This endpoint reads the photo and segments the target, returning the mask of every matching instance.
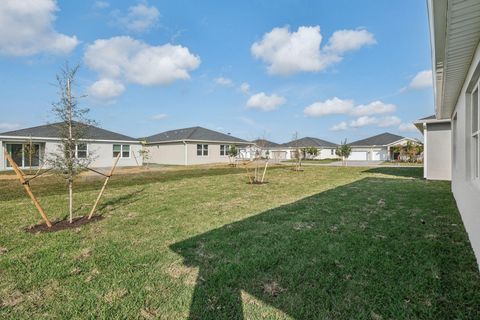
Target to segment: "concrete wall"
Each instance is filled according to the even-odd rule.
[[[110,167],[114,164],[113,149],[113,144],[126,144],[130,145],[130,158],[120,158],[117,166],[121,167],[124,166],[137,166],[137,162],[138,160],[138,165],[142,165],[142,159],[140,156],[141,145],[138,143],[122,143],[100,142],[94,142],[90,143],[87,143],[88,153],[92,156],[93,160],[90,166],[93,168]],[[34,140],[35,143],[40,143],[41,146],[40,151],[40,156],[43,161],[51,159],[53,154],[58,152],[60,143],[56,141],[44,141]],[[6,143],[22,143],[26,142],[22,140],[14,140],[10,139],[6,140],[1,143],[0,170],[11,169],[6,167],[6,164],[3,153],[5,148]],[[134,152],[137,160],[135,161]]]
[[[477,48],[457,103],[452,118],[456,115],[458,120],[455,126],[452,122],[452,190],[460,212],[478,262],[480,262],[480,181],[472,178],[471,139],[470,128],[471,115],[467,113],[466,103],[470,100],[470,93],[466,91],[468,86],[475,81],[474,72],[480,61],[480,50]]]
[[[452,157],[451,150],[451,128],[450,123],[432,123],[426,124],[427,128],[425,135],[426,147],[425,152],[427,155],[426,160],[427,162],[424,167],[425,179],[436,180],[451,180],[451,172],[452,174],[451,161]]]

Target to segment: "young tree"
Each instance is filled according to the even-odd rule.
[[[139,152],[139,153],[142,158],[142,163],[146,165],[146,168],[148,168],[148,161],[150,158],[150,151],[146,146],[146,141],[144,140],[142,141],[141,142],[142,147],[141,149]]]
[[[315,147],[308,147],[304,149],[304,152],[312,158],[314,158],[318,155],[319,151],[319,149]]]
[[[266,143],[266,139],[258,139],[255,147],[253,163],[254,165],[253,177],[249,175],[250,183],[263,183],[266,173],[269,161],[267,152],[268,152]],[[263,166],[263,171],[262,168],[262,164]]]
[[[32,165],[34,158],[34,157],[38,156],[37,151],[39,150],[36,150],[31,137],[29,137],[28,141],[23,146],[23,150],[25,158],[26,159],[27,159],[30,172],[31,174],[32,170]]]
[[[342,158],[342,161],[343,165],[346,165],[346,159],[350,156],[351,152],[351,145],[350,147],[347,143],[347,140],[345,139],[341,144],[341,145],[337,147],[336,151],[336,155]]]
[[[71,224],[73,221],[73,182],[75,177],[85,168],[90,164],[93,159],[91,154],[84,152],[78,152],[79,146],[83,148],[85,146],[84,139],[88,138],[88,128],[95,123],[87,117],[89,110],[85,108],[81,108],[78,103],[79,98],[72,93],[72,89],[79,66],[72,68],[67,63],[60,73],[57,77],[57,84],[59,97],[59,101],[53,103],[52,111],[59,120],[58,128],[61,141],[56,152],[51,154],[49,161],[59,174],[67,181],[69,202],[69,219]]]
[[[293,154],[295,162],[295,165],[293,169],[295,171],[299,171],[303,170],[301,169],[303,154],[302,150],[299,145],[298,140],[298,132],[295,132],[292,138],[293,142],[293,146],[294,150]]]
[[[237,147],[233,144],[231,146],[230,144],[227,153],[229,157],[230,165],[236,166],[236,162],[235,161],[237,157],[239,152],[238,151]]]

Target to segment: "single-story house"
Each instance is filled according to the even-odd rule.
[[[287,160],[287,152],[280,144],[264,139],[258,139],[252,141],[253,144],[251,152],[253,156],[256,152],[261,152],[261,157],[271,159],[277,161]]]
[[[60,122],[1,133],[0,134],[0,170],[12,169],[4,155],[4,149],[8,152],[19,167],[24,168],[36,168],[43,165],[48,168],[48,159],[55,153],[59,151],[59,147],[61,143],[60,133]],[[120,153],[121,157],[117,166],[133,166],[142,165],[142,160],[139,153],[142,147],[138,140],[124,135],[93,126],[87,126],[86,138],[76,145],[76,156],[80,158],[90,156],[93,160],[90,167],[108,167],[112,166],[116,156]],[[31,153],[26,151],[32,149]],[[28,148],[31,144],[32,148]]]
[[[451,169],[452,191],[478,262],[480,262],[480,106],[479,96],[480,85],[480,1],[476,0],[453,1],[441,0],[428,0],[429,22],[432,52],[432,64],[435,104],[435,117],[439,120],[451,120]]]
[[[336,154],[337,144],[324,140],[312,137],[304,137],[299,139],[288,142],[280,145],[283,149],[287,151],[287,159],[295,159],[295,154],[297,149],[301,149],[314,147],[318,149],[318,155],[312,158],[316,159],[320,159],[339,158]]]
[[[408,141],[416,143],[420,143],[418,140],[404,137],[386,132],[365,139],[359,140],[349,143],[351,147],[351,153],[348,160],[359,161],[384,161],[396,159],[396,155],[392,147],[398,145],[406,145]]]
[[[435,115],[417,120],[414,124],[423,135],[424,141],[424,178],[431,180],[451,180],[451,121],[448,119],[436,119]]]
[[[247,147],[254,145],[250,142],[227,134],[196,126],[198,127],[194,127],[172,130],[153,135],[142,139],[146,144],[146,148],[149,152],[149,163],[176,165],[190,165],[214,163],[227,163],[231,160],[228,152],[230,145],[235,145],[239,152],[240,156],[244,157],[247,152]]]

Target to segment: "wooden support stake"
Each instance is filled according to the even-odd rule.
[[[47,226],[50,228],[52,225],[40,204],[34,195],[30,187],[29,182],[25,180],[24,174],[11,157],[9,153],[5,150],[4,149],[4,153],[6,158],[12,167],[20,181],[24,187],[27,193],[30,197],[35,206],[41,215]]]
[[[268,165],[269,162],[267,161],[265,165],[264,171],[262,176],[261,183],[265,182],[264,181],[265,176]]]
[[[137,166],[140,166],[134,151],[132,151],[134,158],[136,162]]]
[[[110,178],[113,174],[121,155],[121,153],[119,153],[109,174],[106,178],[104,183],[97,198],[91,211],[88,217],[88,219],[91,219],[102,196],[105,190]]]

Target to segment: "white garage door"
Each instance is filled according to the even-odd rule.
[[[366,151],[353,151],[349,157],[348,160],[351,160],[364,161],[368,160],[368,152]]]
[[[372,160],[387,160],[387,154],[385,150],[379,150],[377,151],[373,151],[372,156]]]

